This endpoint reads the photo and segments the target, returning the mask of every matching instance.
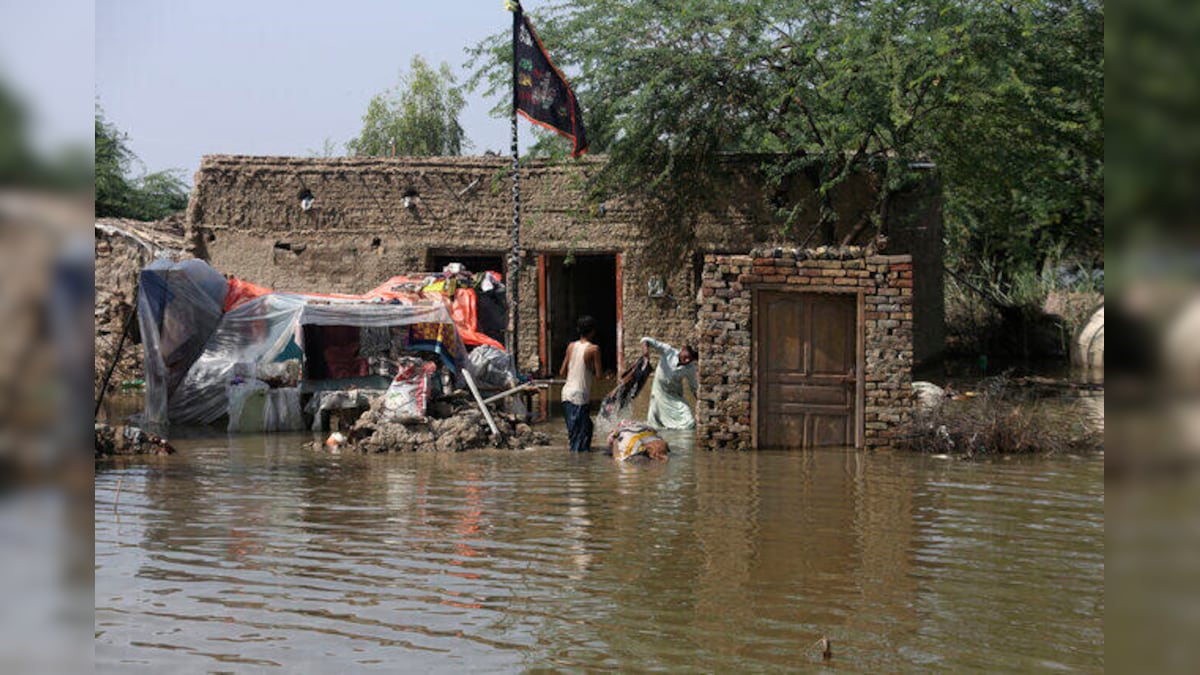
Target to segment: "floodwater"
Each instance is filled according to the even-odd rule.
[[[564,448],[391,456],[329,455],[302,447],[308,436],[249,436],[180,440],[177,456],[98,463],[95,485],[95,659],[99,671],[242,671],[277,666],[280,672],[514,671],[534,668],[728,671],[802,669],[878,672],[925,670],[1103,670],[1104,561],[1103,458],[1098,456],[972,461],[849,451],[726,453],[693,452],[687,434],[671,438],[674,455],[666,464],[617,465],[601,453],[573,457]],[[831,637],[833,658],[823,662],[816,641]]]

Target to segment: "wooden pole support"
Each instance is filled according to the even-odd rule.
[[[499,431],[470,373],[464,368],[462,373],[467,384],[480,408],[483,415],[494,437],[499,437]]]
[[[525,383],[489,397],[482,402],[486,404],[494,402],[528,389],[537,388],[533,383]]]

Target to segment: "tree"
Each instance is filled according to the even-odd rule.
[[[803,173],[817,186],[818,222],[797,223],[800,204],[783,204],[778,211],[781,235],[831,243],[837,212],[833,200],[837,185],[858,174],[875,183],[875,207],[862,212],[864,231],[884,230],[887,199],[914,179],[913,161],[936,163],[942,176],[955,258],[968,266],[984,255],[995,269],[1035,263],[1036,251],[1056,245],[1069,249],[1094,245],[1101,230],[1103,13],[1098,0],[1012,0],[1006,3],[947,0],[896,0],[887,3],[840,0],[718,2],[714,0],[629,0],[616,9],[609,0],[580,0],[554,6],[534,18],[546,47],[568,71],[584,112],[592,149],[609,155],[607,164],[592,178],[598,191],[621,191],[652,207],[646,225],[663,232],[662,223],[680,223],[673,235],[686,241],[698,211],[705,209],[722,152],[763,153],[762,170],[775,181]],[[511,53],[507,31],[468,48],[474,70],[467,84],[499,97],[498,114],[507,116]],[[542,136],[533,151],[545,152],[560,141]]]
[[[372,97],[363,118],[363,128],[359,135],[346,144],[349,154],[357,156],[385,156],[391,154],[391,142],[395,142],[395,154],[407,156],[428,156],[459,155],[468,143],[458,119],[465,104],[464,96],[455,86],[455,77],[445,62],[435,72],[419,54],[412,59],[408,73],[402,75],[398,86]]]
[[[35,163],[35,157],[28,143],[26,134],[27,122],[27,113],[20,100],[0,84],[0,180],[9,183],[25,178]]]
[[[178,170],[168,170],[145,174],[136,178],[130,176],[133,166],[142,164],[128,146],[128,137],[105,119],[98,107],[95,116],[95,212],[98,217],[118,217],[142,220],[156,220],[186,208],[188,201],[188,187]]]

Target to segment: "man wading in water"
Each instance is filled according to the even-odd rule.
[[[600,349],[592,340],[595,333],[595,320],[586,315],[579,318],[577,324],[580,339],[568,345],[559,375],[566,379],[561,394],[571,451],[586,452],[590,449],[594,427],[590,417],[590,396],[593,379],[601,376],[602,363]]]
[[[692,429],[695,425],[694,415],[684,396],[684,383],[688,385],[694,398],[697,388],[697,367],[698,351],[690,345],[678,349],[650,337],[643,337],[641,341],[644,355],[648,357],[652,348],[659,352],[659,364],[653,380],[651,398],[647,419],[650,425],[659,429]]]

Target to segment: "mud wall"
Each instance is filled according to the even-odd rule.
[[[205,157],[197,174],[187,219],[190,250],[225,273],[280,290],[363,292],[392,275],[430,270],[433,253],[507,254],[512,229],[512,200],[509,160],[498,157],[321,159],[216,155]],[[623,353],[635,354],[640,336],[649,334],[676,344],[695,340],[700,255],[706,252],[746,252],[755,244],[780,237],[771,208],[771,198],[801,203],[801,223],[815,220],[815,196],[802,181],[767,194],[753,158],[730,159],[717,184],[716,207],[707,210],[695,225],[695,239],[678,263],[667,263],[655,229],[673,227],[672,223],[651,224],[637,205],[618,198],[596,199],[588,197],[584,184],[603,159],[589,158],[564,165],[532,162],[521,171],[523,257],[519,276],[520,308],[520,365],[525,370],[538,370],[538,254],[621,253]],[[845,210],[840,222],[851,223],[870,198],[869,186],[861,181],[846,184],[836,202]],[[665,294],[652,298],[647,289],[652,277],[662,277]],[[937,322],[941,321],[939,288]]]

